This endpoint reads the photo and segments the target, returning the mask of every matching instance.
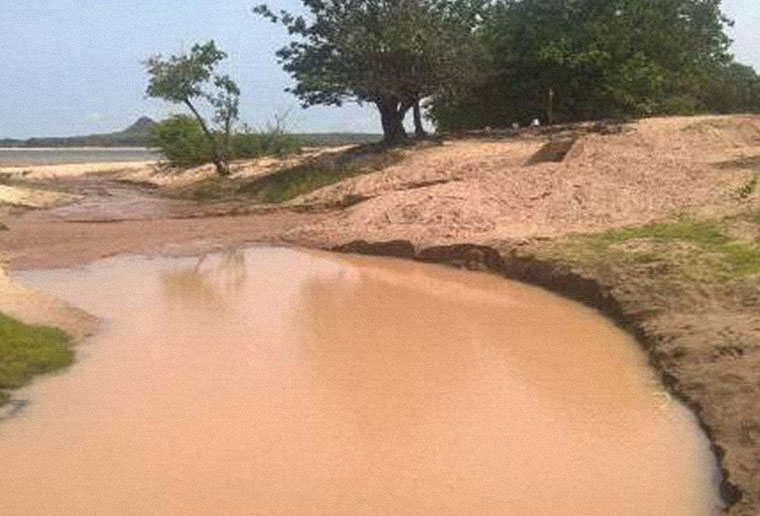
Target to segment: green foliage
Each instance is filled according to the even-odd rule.
[[[153,126],[152,143],[173,166],[182,167],[196,166],[213,161],[214,151],[196,119],[185,115],[175,115]],[[223,133],[215,133],[214,138],[221,141],[226,141],[225,154],[230,160],[239,159],[253,159],[265,156],[277,156],[282,157],[299,152],[301,147],[300,140],[278,128],[268,128],[259,132],[248,131],[234,132],[228,136]]]
[[[734,241],[726,235],[724,224],[732,222],[732,218],[724,221],[697,221],[683,220],[649,224],[642,226],[614,229],[600,234],[573,237],[558,247],[558,252],[565,258],[584,263],[662,263],[668,266],[661,270],[662,280],[683,280],[720,283],[760,274],[760,242]],[[752,221],[758,223],[759,219]]]
[[[276,203],[283,202],[351,177],[380,170],[400,160],[401,156],[398,152],[374,146],[366,146],[336,155],[319,157],[301,164],[257,179],[241,188],[240,193],[253,196],[256,200],[266,203]]]
[[[197,44],[193,46],[189,54],[171,56],[165,59],[160,55],[156,55],[148,59],[146,66],[150,79],[146,92],[149,97],[160,98],[173,103],[185,103],[189,100],[207,96],[204,88],[212,78],[214,68],[228,56],[217,48],[214,41],[210,41],[204,44]]]
[[[215,73],[215,69],[228,55],[216,48],[214,40],[206,43],[194,45],[188,54],[177,55],[164,58],[160,55],[153,56],[146,63],[146,68],[150,78],[146,92],[149,97],[160,98],[173,103],[186,105],[195,117],[212,151],[212,159],[220,175],[229,175],[226,152],[233,127],[239,116],[239,101],[240,91],[236,83],[228,76]],[[221,137],[212,131],[194,103],[198,99],[205,99],[214,110],[214,119]]]
[[[729,42],[724,28],[731,23],[720,13],[720,0],[670,0],[666,1],[636,0],[497,0],[491,7],[477,36],[489,62],[487,73],[474,75],[458,86],[434,97],[431,114],[441,129],[496,127],[548,116],[550,90],[554,92],[553,117],[557,122],[704,110],[710,107],[711,97],[704,95],[711,81],[732,80],[739,74],[747,84],[753,83],[750,71],[730,66]],[[725,101],[735,107],[746,100],[750,86],[743,86],[736,99]]]
[[[406,113],[417,101],[438,91],[458,77],[464,78],[474,65],[471,32],[478,22],[485,0],[387,0],[380,2],[373,0],[302,0],[310,16],[295,16],[283,11],[276,15],[263,4],[255,8],[255,12],[285,26],[295,39],[277,53],[284,67],[297,82],[291,91],[300,98],[305,107],[318,104],[339,105],[347,101],[370,102],[375,104],[380,112],[385,140],[393,143],[405,137],[402,121]]]
[[[252,159],[264,156],[272,156],[283,157],[300,152],[301,148],[300,140],[294,136],[283,132],[267,131],[261,132],[251,132],[237,133],[232,136],[230,142],[229,154],[232,159]]]
[[[673,222],[661,223],[653,223],[642,226],[624,228],[607,231],[596,238],[607,244],[614,244],[636,239],[646,239],[659,242],[682,241],[709,247],[713,247],[725,244],[730,240],[722,232],[718,224],[714,222],[703,222],[682,220]]]
[[[296,133],[292,135],[299,140],[304,146],[313,147],[333,147],[349,145],[357,145],[381,142],[382,136],[378,134],[364,133]]]
[[[152,129],[152,137],[151,142],[173,166],[186,167],[198,165],[211,162],[213,158],[213,150],[209,141],[203,133],[197,120],[189,116],[183,115],[175,115],[155,125]]]
[[[752,67],[736,63],[731,64],[714,69],[708,80],[707,86],[704,91],[704,103],[711,111],[719,113],[760,112],[760,77]]]
[[[52,371],[70,364],[73,360],[73,353],[70,346],[70,338],[60,330],[52,328],[27,326],[0,313],[0,389],[14,389],[23,386],[32,376]],[[0,392],[0,405],[9,399],[7,394]]]

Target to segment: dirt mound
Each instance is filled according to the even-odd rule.
[[[46,208],[65,204],[76,201],[81,198],[80,196],[59,192],[16,186],[0,185],[0,204],[4,204],[32,208]]]
[[[102,202],[82,202],[65,209],[13,211],[4,221],[7,230],[0,231],[0,251],[13,268],[72,265],[112,254],[131,252],[197,253],[228,245],[288,241],[300,245],[368,252],[458,264],[506,272],[510,277],[533,281],[625,316],[644,337],[668,384],[676,386],[705,423],[732,481],[742,488],[725,499],[739,502],[729,514],[757,515],[760,448],[757,372],[760,368],[760,281],[757,271],[760,141],[757,137],[760,116],[648,119],[627,126],[625,131],[585,132],[561,162],[542,162],[528,168],[522,165],[548,141],[542,134],[445,141],[443,145],[401,151],[403,159],[379,171],[353,177],[295,199],[285,206],[252,207],[250,197],[212,204],[189,201],[188,210],[149,211],[150,217],[138,220],[123,217],[133,209],[131,196],[109,193]],[[59,325],[75,335],[86,317],[0,277],[0,309],[24,321]],[[120,210],[118,222],[92,216],[115,207]],[[744,270],[743,275],[725,284],[725,270]],[[131,187],[142,196],[156,196],[162,190]],[[592,233],[630,224],[631,228],[600,236]],[[77,220],[63,218],[61,212],[77,206]],[[143,215],[151,204],[140,198],[135,201]],[[728,224],[717,240],[713,224]],[[641,225],[660,218],[668,224]]]
[[[143,167],[118,174],[117,179],[123,181],[169,188],[186,186],[217,177],[216,168],[211,164],[181,169],[165,167]],[[256,159],[234,161],[230,165],[231,179],[236,180],[253,178],[270,174],[299,165],[310,159],[329,154],[344,152],[354,146],[343,146],[341,147],[319,148],[307,148],[301,153],[283,158],[274,156],[269,156]]]
[[[760,116],[647,119],[632,125],[632,130],[610,134],[587,134],[572,145],[562,162],[546,161],[527,167],[523,166],[546,142],[536,138],[516,138],[497,141],[461,140],[416,151],[397,165],[339,183],[295,200],[294,204],[324,203],[340,206],[342,198],[360,199],[342,214],[312,227],[299,229],[290,236],[297,240],[306,236],[341,244],[369,233],[379,239],[402,236],[420,245],[436,241],[486,241],[554,236],[570,232],[599,231],[612,227],[643,223],[681,213],[691,213],[700,216],[738,209],[758,196],[756,191],[742,197],[756,172],[751,168],[729,171],[714,164],[734,155],[760,155],[760,139],[752,136],[760,127]],[[693,127],[720,128],[715,135],[712,128],[699,133]]]
[[[40,165],[9,167],[0,167],[0,176],[12,179],[51,180],[62,178],[69,179],[81,177],[92,174],[117,173],[126,173],[140,171],[155,171],[155,163],[148,161],[143,162],[101,162],[74,164]]]
[[[681,134],[693,144],[706,144],[710,146],[727,147],[755,146],[760,145],[760,119],[755,116],[739,116],[730,118],[722,117],[700,117],[695,120],[684,119],[685,125],[679,129]]]

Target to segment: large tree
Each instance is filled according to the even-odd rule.
[[[473,64],[472,32],[481,20],[479,14],[486,0],[303,0],[307,14],[296,16],[283,11],[275,15],[265,4],[254,8],[255,12],[284,25],[295,39],[277,53],[284,67],[297,82],[291,90],[301,100],[304,107],[318,104],[340,105],[348,101],[375,104],[380,114],[384,138],[387,143],[396,143],[407,137],[402,122],[409,109],[415,107],[419,130],[419,101],[437,92],[454,79],[466,75]]]
[[[153,56],[145,63],[150,79],[146,92],[149,97],[161,98],[173,103],[185,105],[195,117],[212,150],[212,159],[219,174],[223,176],[229,175],[228,154],[229,139],[233,126],[239,115],[239,99],[240,91],[237,85],[229,76],[216,73],[216,68],[220,62],[226,58],[227,54],[217,48],[213,40],[203,44],[195,44],[188,53],[165,58],[160,55]],[[216,130],[211,128],[196,104],[199,99],[205,99],[214,111],[213,119],[217,126]]]
[[[638,115],[698,109],[701,91],[713,70],[723,67],[730,59],[728,48],[730,41],[725,32],[728,21],[720,11],[720,0],[497,0],[491,8],[480,36],[490,60],[489,73],[484,80],[472,81],[453,91],[452,96],[439,95],[433,107],[433,115],[443,127],[497,126],[539,117],[548,119],[549,95],[553,91],[555,114],[559,120],[574,120],[625,115]]]
[[[712,111],[720,113],[753,112],[760,112],[760,77],[752,67],[736,63],[732,63],[726,66],[715,69],[710,76],[707,88],[705,88],[703,102]]]

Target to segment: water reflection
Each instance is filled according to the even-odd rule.
[[[235,248],[219,253],[201,255],[193,265],[170,270],[163,274],[163,279],[166,298],[171,308],[180,310],[190,308],[212,312],[223,309],[237,303],[248,276],[245,253],[240,249]]]
[[[461,515],[707,516],[715,513],[717,503],[713,456],[693,419],[677,402],[663,406],[651,387],[655,379],[634,342],[597,313],[544,292],[491,277],[397,261],[348,258],[283,249],[259,248],[205,256],[198,260],[117,258],[78,271],[60,270],[28,275],[37,287],[111,319],[111,325],[87,346],[87,356],[70,371],[35,383],[28,396],[33,401],[23,415],[0,424],[0,514],[34,516],[62,515],[219,516],[300,516],[304,514],[383,516],[394,514]]]

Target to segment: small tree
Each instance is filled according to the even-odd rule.
[[[186,105],[195,117],[212,150],[212,160],[219,174],[223,176],[229,175],[228,156],[228,147],[233,126],[239,115],[239,88],[229,76],[214,73],[216,66],[228,56],[218,48],[213,40],[206,43],[194,45],[188,54],[173,55],[168,58],[158,55],[152,57],[145,63],[150,79],[146,92],[149,97],[160,98],[173,103]],[[222,138],[217,137],[199,111],[196,102],[200,99],[205,99],[214,110],[214,121]]]
[[[309,13],[305,16],[295,16],[283,11],[276,15],[265,5],[256,6],[255,12],[275,22],[282,23],[296,39],[277,53],[285,70],[295,78],[297,84],[291,91],[300,98],[304,107],[318,104],[337,105],[350,101],[374,103],[380,114],[385,142],[393,144],[407,138],[402,122],[408,110],[414,107],[417,132],[423,134],[418,101],[433,94],[454,78],[467,73],[468,66],[467,51],[473,30],[480,20],[479,13],[487,0],[302,0]]]

